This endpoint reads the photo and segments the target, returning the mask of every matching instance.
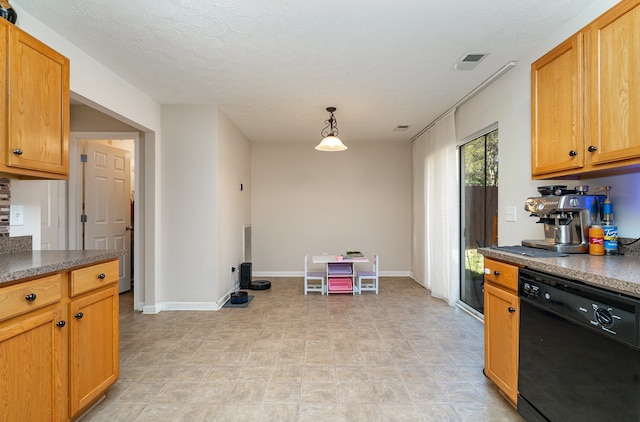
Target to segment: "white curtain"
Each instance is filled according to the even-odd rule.
[[[459,198],[458,169],[455,130],[455,110],[452,110],[414,142],[413,151],[414,199],[414,277],[428,288],[433,296],[446,300],[453,307],[458,298],[460,273],[459,264]]]

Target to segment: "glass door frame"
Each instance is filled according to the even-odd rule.
[[[460,263],[460,292],[458,305],[480,318],[483,318],[483,298],[478,297],[483,295],[483,281],[482,276],[484,267],[482,257],[475,254],[471,257],[468,256],[467,243],[466,239],[470,235],[465,217],[469,204],[465,204],[466,195],[465,188],[465,162],[464,147],[475,141],[485,137],[484,167],[483,172],[485,191],[483,197],[483,235],[485,243],[477,247],[490,246],[497,243],[497,218],[492,217],[493,228],[492,232],[487,232],[487,215],[489,211],[487,201],[487,159],[486,136],[495,131],[499,137],[498,126],[497,122],[466,138],[458,146],[459,170],[459,193],[460,213],[459,217]],[[467,280],[467,258],[474,258],[473,268],[478,271],[472,271],[475,275],[471,280]],[[470,300],[467,296],[467,290],[475,294],[477,302],[473,304],[466,303],[463,299]],[[496,193],[495,206],[496,204],[495,214],[497,214],[497,191]],[[495,184],[490,186],[498,186],[497,174]],[[466,285],[471,283],[470,290]],[[500,157],[498,152],[496,158]]]

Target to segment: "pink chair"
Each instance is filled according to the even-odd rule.
[[[378,294],[379,277],[378,278],[379,262],[379,258],[377,254],[373,254],[373,271],[357,271],[357,284],[359,295],[364,291],[375,291],[376,294]]]
[[[326,275],[324,271],[309,271],[308,266],[309,254],[305,255],[304,268],[304,294],[307,295],[307,292],[319,292],[324,296],[325,288],[325,275]]]

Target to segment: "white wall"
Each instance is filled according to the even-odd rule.
[[[217,309],[223,305],[227,296],[233,289],[235,283],[230,271],[231,266],[239,268],[242,257],[242,227],[250,222],[250,194],[246,191],[240,191],[240,183],[247,185],[250,179],[250,143],[238,129],[216,105],[162,105],[162,128],[164,141],[162,166],[163,172],[162,199],[163,219],[166,223],[162,228],[163,249],[160,270],[164,276],[159,303],[154,307],[145,307],[145,312],[155,312],[165,309]]]
[[[217,225],[218,230],[217,243],[218,248],[217,289],[216,297],[223,298],[234,289],[236,283],[239,279],[239,270],[243,255],[244,226],[251,223],[251,144],[245,136],[223,112],[219,111],[218,115],[217,138],[218,143],[217,154]],[[231,265],[238,270],[233,275],[229,272]]]
[[[640,174],[636,174],[589,180],[531,180],[531,118],[530,69],[531,63],[573,34],[614,5],[616,0],[598,1],[591,7],[568,24],[541,42],[537,48],[518,61],[518,65],[475,97],[458,109],[456,116],[456,132],[459,140],[463,140],[480,130],[498,121],[499,133],[499,240],[499,245],[514,245],[526,238],[539,238],[543,236],[542,230],[524,210],[525,199],[530,196],[538,196],[536,187],[547,184],[565,184],[571,187],[577,184],[588,184],[592,190],[597,187],[605,185],[613,185],[612,198],[615,208],[614,213],[619,226],[619,235],[623,237],[640,237],[640,221],[637,217],[640,201],[637,187],[640,182]],[[505,210],[506,206],[515,206],[517,210],[517,222],[505,222]]]
[[[10,237],[27,236],[32,236],[32,244],[34,249],[40,249],[41,237],[40,238],[41,224],[41,200],[40,196],[43,182],[35,180],[25,180],[11,179],[11,205],[24,205],[24,224],[20,225],[10,226]]]
[[[304,254],[343,254],[347,249],[360,250],[369,256],[374,252],[380,255],[380,271],[384,274],[409,274],[411,267],[411,145],[407,143],[350,143],[345,139],[349,149],[342,152],[321,152],[314,149],[315,144],[303,143],[252,143],[252,261],[254,275],[302,275]]]
[[[216,299],[217,236],[216,165],[217,156],[216,135],[217,105],[163,105],[162,109],[163,157],[161,164],[163,171],[163,183],[161,187],[163,219],[166,223],[162,227],[163,248],[160,268],[164,282],[159,297],[165,309],[173,302],[214,303]]]

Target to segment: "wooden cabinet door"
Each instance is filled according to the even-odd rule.
[[[3,23],[4,19],[0,19],[0,158],[0,164],[4,164],[4,158],[8,141],[7,136],[7,101],[8,95],[7,76],[8,54],[8,37],[9,23]]]
[[[106,391],[119,378],[119,302],[117,284],[113,286],[87,295],[71,301],[69,307],[70,344],[69,355],[69,416],[72,417]]]
[[[489,283],[484,284],[484,296],[485,304],[484,313],[485,335],[485,375],[492,380],[514,404],[517,400],[518,344],[519,316],[519,299],[516,294],[496,287]]]
[[[583,103],[583,54],[584,36],[580,33],[561,44],[532,64],[531,70],[532,108],[532,176],[541,175],[561,171],[581,168],[584,164]]]
[[[69,169],[69,60],[28,34],[16,28],[9,28],[8,83],[8,140],[5,151],[6,165],[15,168],[47,172],[67,176]]]
[[[591,164],[600,164],[640,157],[640,1],[623,1],[592,23],[591,28],[591,57],[592,69],[591,81],[591,123],[592,131],[590,146],[595,147],[595,151],[589,153]]]
[[[62,419],[61,408],[62,391],[61,380],[63,331],[67,328],[56,326],[62,317],[62,310],[58,309],[36,312],[20,318],[15,318],[16,322],[4,325],[0,330],[0,421],[58,421]]]

